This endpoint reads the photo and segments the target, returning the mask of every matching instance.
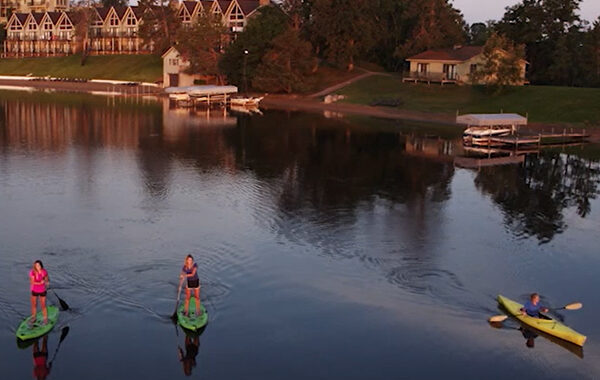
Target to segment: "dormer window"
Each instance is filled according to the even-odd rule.
[[[134,15],[130,13],[127,17],[126,20],[126,25],[129,26],[135,26],[137,23],[137,21]]]

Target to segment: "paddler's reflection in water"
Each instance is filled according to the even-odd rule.
[[[519,329],[526,340],[526,346],[529,348],[534,348],[535,344],[535,339],[539,336],[535,332],[529,329],[522,327],[519,328]]]
[[[182,364],[184,373],[186,376],[190,376],[192,374],[192,370],[196,365],[196,356],[198,355],[199,347],[199,336],[192,336],[186,335],[185,342],[185,353],[179,345],[178,347],[178,353],[179,359]]]
[[[48,364],[48,336],[46,335],[36,341],[32,346],[33,354],[33,365],[34,363],[33,377],[38,380],[45,380],[50,373],[50,368],[51,368]],[[40,339],[41,341],[41,351],[40,348]]]

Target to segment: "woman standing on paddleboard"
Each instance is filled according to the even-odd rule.
[[[189,316],[189,306],[191,295],[191,291],[194,290],[195,303],[196,315],[199,315],[200,307],[200,285],[199,278],[197,272],[197,265],[194,261],[192,255],[187,255],[184,264],[180,277],[182,280],[187,278],[186,297],[184,307],[184,314]]]
[[[40,304],[43,316],[43,323],[47,324],[48,320],[47,315],[46,301],[47,289],[46,289],[49,284],[49,279],[47,271],[44,269],[43,264],[39,259],[34,262],[33,269],[29,272],[31,295],[31,314],[30,323],[35,323],[37,316],[37,299],[40,298]]]

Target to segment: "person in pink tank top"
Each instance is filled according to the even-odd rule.
[[[46,299],[47,291],[47,287],[49,284],[49,279],[47,271],[44,269],[43,264],[40,260],[36,260],[33,265],[33,269],[29,272],[31,295],[31,312],[30,323],[35,323],[37,316],[37,299],[40,298],[40,305],[44,319],[44,324],[48,323],[47,316]]]

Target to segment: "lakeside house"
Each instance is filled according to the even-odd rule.
[[[118,54],[143,54],[152,52],[152,46],[144,43],[139,36],[139,26],[143,21],[143,10],[138,6],[109,7],[93,7],[92,21],[86,39],[75,34],[79,20],[79,13],[71,11],[52,11],[48,9],[42,12],[35,11],[13,13],[6,24],[7,33],[2,56],[6,58],[16,57],[60,56],[78,53],[84,49],[91,55]],[[235,34],[243,31],[247,21],[259,7],[269,4],[269,0],[203,0],[199,1],[184,1],[178,4],[177,12],[180,22],[184,25],[191,25],[203,11],[220,16],[229,33],[229,40],[235,39]],[[51,0],[56,2],[65,0]]]
[[[0,23],[6,23],[11,15],[14,13],[24,13],[26,14],[32,12],[42,13],[47,12],[53,12],[68,11],[70,7],[70,0],[0,0]]]
[[[412,82],[441,83],[442,85],[447,83],[458,84],[476,84],[472,78],[472,74],[484,65],[483,50],[483,46],[465,46],[457,45],[452,48],[440,49],[432,49],[407,58],[407,60],[410,64],[410,72],[402,78],[404,82]],[[527,61],[521,60],[520,64],[521,68],[521,79],[514,85],[523,85],[527,83],[526,74]]]

